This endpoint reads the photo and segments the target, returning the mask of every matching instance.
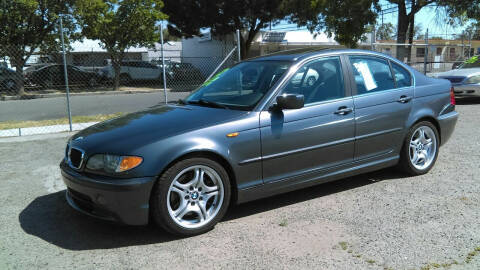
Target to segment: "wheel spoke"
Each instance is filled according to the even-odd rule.
[[[186,214],[192,210],[189,209],[189,205],[187,201],[182,198],[180,205],[176,211],[174,211],[174,213],[175,217],[181,219]]]
[[[423,151],[422,151],[418,154],[418,158],[416,164],[418,164],[425,163],[426,159],[426,157]]]
[[[413,151],[413,157],[411,157],[411,161],[413,164],[417,164],[419,157],[417,152],[415,151]]]
[[[202,222],[208,218],[208,217],[205,205],[204,203],[199,202],[195,207],[195,211],[197,214],[200,220],[200,222]]]
[[[193,187],[197,187],[199,183],[203,181],[204,173],[203,169],[197,168],[194,171],[194,177],[191,181],[186,184]]]
[[[419,131],[419,137],[420,141],[425,142],[426,138],[425,137],[425,132],[423,128],[420,128]]]
[[[179,182],[178,183],[178,179],[177,181],[173,182],[172,188],[174,188],[174,187],[182,191],[184,191],[188,189],[189,187],[188,182],[187,184],[183,184]]]
[[[213,192],[218,190],[218,187],[216,185],[212,186],[208,186],[205,182],[205,177],[202,177],[198,183],[197,187],[202,188],[202,192],[207,193]],[[207,174],[210,178],[216,182],[215,178],[212,175],[208,174]]]
[[[180,189],[180,188],[174,185],[175,186],[172,186],[170,190],[177,193],[182,197],[183,197],[187,194],[186,193],[184,189]]]
[[[425,143],[425,149],[429,150],[427,151],[430,152],[431,152],[433,144],[433,141],[432,143],[431,138],[429,143],[428,141],[426,145]]]
[[[204,194],[203,197],[203,201],[207,202],[210,198],[217,196],[219,194],[218,191],[212,191],[212,192]]]

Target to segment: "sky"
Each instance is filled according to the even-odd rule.
[[[415,25],[420,25],[424,33],[428,27],[430,37],[435,36],[452,37],[452,34],[460,34],[466,27],[469,23],[463,26],[451,26],[445,23],[445,16],[443,16],[442,11],[434,6],[428,6],[423,8],[416,14],[415,19]],[[308,31],[304,28],[297,28],[295,24],[291,24],[286,21],[282,21],[281,23],[272,27],[272,30],[287,31]],[[397,12],[393,12],[395,13],[385,14],[383,17],[384,24],[389,22],[396,26],[397,22]],[[380,5],[385,9],[396,5],[394,5],[385,0],[381,0]],[[382,22],[382,17],[383,16],[379,15],[377,21],[377,25],[380,25]]]

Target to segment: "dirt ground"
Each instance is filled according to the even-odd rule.
[[[455,133],[448,143],[441,148],[437,163],[430,173],[417,177],[407,177],[390,169],[354,177],[266,199],[232,207],[215,229],[203,235],[187,238],[174,237],[151,226],[141,227],[122,226],[96,220],[76,212],[67,205],[58,165],[64,154],[64,149],[68,134],[4,139],[0,139],[0,269],[66,268],[73,269],[196,269],[200,268],[245,269],[431,269],[480,269],[480,100],[466,100],[457,105],[460,116]]]

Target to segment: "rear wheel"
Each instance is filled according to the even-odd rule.
[[[124,73],[122,74],[120,74],[120,83],[124,85],[128,85],[131,81],[131,77],[128,74]]]
[[[153,191],[151,202],[151,213],[155,223],[169,232],[179,235],[185,236],[194,235],[206,232],[212,229],[224,215],[228,207],[231,194],[228,174],[222,166],[216,162],[212,160],[204,158],[192,158],[180,161],[172,166],[161,176]]]
[[[92,88],[96,86],[97,85],[97,81],[95,77],[90,77],[92,78],[89,78],[87,83],[90,88]]]
[[[16,90],[16,83],[15,81],[11,79],[6,79],[8,80],[3,81],[3,83],[2,83],[6,90],[12,91]]]
[[[414,125],[407,134],[401,152],[399,167],[404,171],[412,175],[419,175],[424,174],[431,170],[435,163],[438,155],[439,141],[438,131],[432,123],[427,121],[423,121]]]

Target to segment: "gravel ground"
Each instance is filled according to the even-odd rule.
[[[480,269],[480,133],[480,100],[466,100],[456,107],[461,115],[452,139],[441,149],[436,166],[429,174],[418,177],[407,177],[390,169],[358,176],[279,196],[232,207],[223,221],[207,234],[189,238],[177,238],[151,227],[128,227],[98,221],[75,212],[67,206],[58,167],[68,134],[5,139],[0,140],[0,181],[0,269],[64,268],[93,269],[176,269],[195,268],[264,269],[305,269],[431,269],[435,268],[464,269]]]

